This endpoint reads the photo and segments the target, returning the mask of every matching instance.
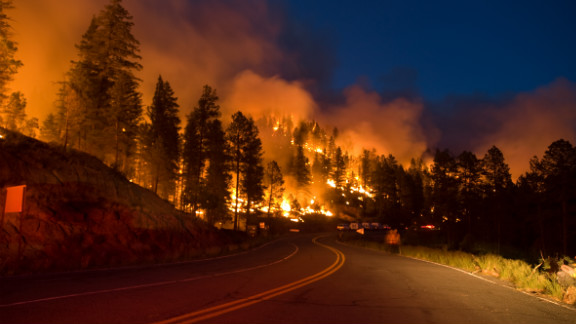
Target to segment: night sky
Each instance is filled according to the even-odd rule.
[[[426,100],[438,101],[452,95],[484,95],[493,96],[533,90],[561,77],[576,81],[576,2],[567,0],[537,1],[419,1],[319,1],[289,0],[288,4],[295,18],[330,36],[337,51],[337,62],[332,83],[335,88],[343,88],[359,81],[379,91],[392,92],[405,92],[422,96]]]

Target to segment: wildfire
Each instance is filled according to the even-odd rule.
[[[333,188],[336,188],[336,184],[334,180],[330,179],[328,179],[327,182],[328,185]]]
[[[287,217],[290,216],[291,208],[290,203],[285,199],[284,199],[281,204],[281,208],[283,211],[283,216]]]

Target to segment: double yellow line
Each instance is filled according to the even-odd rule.
[[[330,250],[336,254],[336,260],[327,268],[315,274],[302,279],[273,289],[245,298],[240,299],[227,303],[200,310],[162,321],[154,324],[183,324],[194,323],[219,316],[239,309],[244,308],[263,301],[271,299],[275,297],[305,286],[329,276],[341,268],[345,261],[345,256],[341,251],[329,246],[318,242],[318,237],[312,239],[314,243]]]

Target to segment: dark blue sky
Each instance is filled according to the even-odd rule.
[[[567,0],[525,1],[425,1],[369,1],[289,0],[286,4],[290,7],[292,17],[328,37],[336,49],[336,68],[333,72],[332,87],[339,89],[360,82],[382,92],[419,94],[426,100],[440,100],[450,95],[480,95],[495,96],[533,90],[560,77],[576,82],[576,1]]]

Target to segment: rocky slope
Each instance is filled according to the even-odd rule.
[[[171,204],[161,199],[153,193],[132,183],[97,159],[84,153],[73,151],[66,152],[61,148],[20,135],[0,128],[0,213],[2,220],[0,227],[0,275],[44,271],[62,271],[87,268],[163,262],[184,259],[220,251],[223,247],[234,243],[231,238],[195,218],[177,211]],[[24,209],[22,213],[4,213],[7,186],[26,185]]]

